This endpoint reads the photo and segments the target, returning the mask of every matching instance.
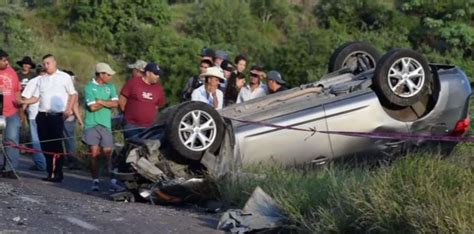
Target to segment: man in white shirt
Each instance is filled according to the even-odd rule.
[[[222,109],[223,105],[223,94],[221,90],[219,90],[219,86],[220,82],[224,82],[226,79],[223,74],[219,69],[219,68],[214,66],[207,69],[206,73],[201,74],[200,76],[205,78],[205,85],[203,85],[193,91],[191,97],[191,101],[200,101],[208,104],[212,106],[216,109]]]
[[[23,105],[23,109],[27,108],[27,112],[30,131],[30,135],[33,148],[37,150],[42,150],[41,148],[37,130],[37,125],[35,120],[38,112],[39,103],[35,103],[30,105]],[[38,76],[28,81],[26,85],[21,94],[22,98],[28,99],[32,97],[35,91],[37,84],[38,80],[40,79],[42,75],[46,74],[46,72],[41,64],[38,64],[36,69]],[[41,153],[34,153],[32,158],[35,165],[29,169],[42,171],[46,171],[46,163],[45,156]]]
[[[53,55],[49,54],[43,57],[43,62],[46,72],[39,80],[32,98],[17,101],[22,104],[32,104],[39,101],[38,113],[36,120],[39,138],[41,142],[41,147],[43,151],[57,153],[63,153],[63,147],[62,143],[64,124],[64,120],[73,114],[73,107],[77,100],[77,92],[74,87],[71,77],[66,73],[57,69],[57,64]],[[45,156],[47,164],[48,177],[42,180],[60,183],[63,179],[63,174],[62,170],[64,157],[47,154]]]
[[[241,89],[237,98],[237,103],[239,103],[244,102],[249,100],[267,95],[268,91],[266,86],[261,80],[264,76],[264,74],[263,69],[259,66],[255,65],[251,67],[250,72],[250,84],[245,86]]]

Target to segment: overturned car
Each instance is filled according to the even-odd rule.
[[[201,102],[187,102],[168,108],[156,125],[136,137],[125,146],[118,159],[122,164],[120,170],[128,187],[139,191],[141,180],[159,184],[158,187],[165,188],[163,181],[172,181],[195,169],[213,170],[219,174],[243,164],[278,164],[282,165],[321,164],[337,159],[357,155],[396,155],[415,147],[423,146],[442,154],[449,154],[457,143],[450,142],[428,142],[423,140],[389,139],[378,139],[322,133],[317,131],[346,131],[372,133],[404,133],[460,136],[467,133],[469,126],[469,98],[471,94],[469,79],[459,67],[449,65],[429,64],[423,56],[413,50],[395,49],[382,56],[367,42],[352,42],[343,45],[334,52],[329,64],[329,72],[318,81],[228,107],[218,111]],[[312,131],[296,131],[295,129],[307,129]]]

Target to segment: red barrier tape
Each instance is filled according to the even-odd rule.
[[[15,148],[21,150],[25,152],[34,154],[35,153],[40,153],[48,155],[52,155],[54,158],[58,158],[61,156],[74,155],[74,153],[61,153],[44,151],[31,148],[21,145],[14,144],[13,142],[9,141],[4,141],[3,144],[7,147]],[[81,153],[79,154],[86,155],[91,155],[91,153]]]
[[[235,121],[244,123],[257,125],[271,127],[281,129],[287,129],[291,130],[311,132],[313,136],[315,133],[331,134],[348,136],[357,137],[365,137],[375,139],[405,140],[419,140],[438,141],[461,142],[474,142],[474,137],[451,136],[441,135],[436,136],[427,134],[396,133],[394,132],[365,132],[343,131],[320,131],[314,128],[309,128],[309,129],[293,127],[266,123],[261,121],[253,121],[243,120],[226,117],[225,118]]]
[[[56,168],[56,162],[61,156],[72,155],[74,154],[70,153],[61,153],[44,151],[31,148],[21,145],[14,144],[13,142],[9,141],[5,141],[3,142],[6,147],[9,147],[18,149],[28,153],[40,153],[48,155],[52,155],[53,158],[52,163],[52,171],[54,172]],[[84,155],[92,155],[89,153],[81,153]],[[53,179],[54,177],[54,173],[51,175]]]
[[[349,136],[356,137],[364,137],[374,139],[404,140],[419,140],[438,141],[461,142],[474,142],[474,137],[451,136],[441,135],[437,136],[426,134],[397,133],[395,132],[366,132],[344,131],[321,131],[314,128],[301,128],[267,123],[260,121],[254,121],[244,120],[227,117],[226,118],[235,121],[244,123],[269,127],[280,129],[285,129],[298,131],[311,132],[311,136],[317,133],[330,134]],[[19,149],[29,153],[40,153],[49,155],[53,155],[53,164],[56,159],[62,156],[73,155],[72,153],[60,153],[44,151],[35,149],[20,145],[15,144],[10,141],[4,141],[5,146]],[[79,153],[85,155],[93,155],[90,153]]]

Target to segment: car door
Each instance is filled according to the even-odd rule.
[[[374,132],[381,132],[385,133],[396,132],[408,132],[408,128],[407,123],[396,120],[390,117],[385,111],[381,105],[375,93],[370,90],[367,90],[339,96],[331,102],[325,104],[324,106],[327,123],[327,130],[332,131]],[[335,134],[329,134],[329,136],[334,158],[350,155],[362,152],[381,151],[391,142],[395,142],[392,140],[385,140],[363,137],[346,136]]]
[[[315,133],[308,131],[300,131],[292,129],[275,127],[264,126],[257,124],[244,124],[242,125],[235,125],[236,149],[244,164],[253,164],[257,163],[291,165],[315,162],[322,163],[328,158],[332,158],[332,153],[328,134]],[[286,103],[292,107],[287,109],[272,110],[273,114],[265,114],[271,118],[258,120],[262,122],[282,126],[304,129],[310,129],[327,130],[327,126],[325,118],[323,104],[314,105],[311,98],[290,104]]]

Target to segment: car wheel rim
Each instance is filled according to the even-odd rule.
[[[412,97],[416,95],[421,92],[425,81],[425,72],[421,64],[416,60],[408,57],[404,57],[399,59],[393,63],[389,70],[387,78],[389,86],[392,92],[396,95],[403,98],[407,98]]]
[[[181,120],[179,124],[179,137],[183,145],[190,150],[195,151],[201,151],[205,150],[211,146],[215,139],[217,130],[216,123],[212,117],[207,113],[203,111],[198,110],[194,110],[186,114]]]
[[[364,51],[354,51],[347,56],[343,62],[342,66],[345,67],[350,67],[352,71],[361,72],[371,69],[375,67],[376,62],[373,56],[368,53]]]

